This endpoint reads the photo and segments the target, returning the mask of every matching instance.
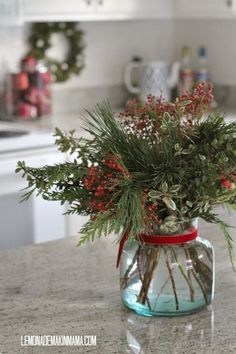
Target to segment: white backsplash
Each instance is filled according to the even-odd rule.
[[[149,21],[90,22],[79,24],[84,32],[85,50],[85,67],[79,76],[73,76],[68,82],[53,85],[54,101],[54,112],[67,111],[74,111],[81,107],[83,109],[100,100],[108,98],[114,102],[116,106],[121,104],[124,100],[123,96],[128,93],[124,90],[123,94],[120,88],[123,83],[123,72],[126,65],[134,55],[138,55],[147,60],[165,60],[171,63],[174,57],[173,38],[174,33],[173,28],[173,21],[169,20],[162,20],[156,21],[153,20]],[[29,30],[29,25],[26,25],[22,28],[12,28],[0,29],[0,49],[1,55],[0,62],[5,64],[0,66],[3,68],[0,74],[2,77],[7,66],[11,71],[16,70],[20,59],[26,52],[26,40]],[[50,54],[60,58],[60,53],[64,51],[59,45],[50,52]]]
[[[84,31],[85,49],[85,67],[80,76],[75,76],[65,83],[53,85],[54,101],[54,112],[76,111],[84,108],[88,108],[96,102],[108,98],[114,105],[119,106],[126,99],[127,93],[122,85],[124,68],[133,55],[138,55],[147,60],[164,60],[171,63],[179,57],[181,45],[190,44],[196,59],[198,46],[203,44],[208,48],[209,60],[209,65],[213,81],[219,84],[226,84],[236,86],[236,73],[235,68],[236,50],[233,44],[235,25],[234,20],[144,20],[139,21],[95,22],[87,22],[81,23],[81,27]],[[28,24],[21,28],[0,28],[0,51],[1,55],[0,76],[2,76],[7,64],[10,70],[15,70],[20,59],[26,51],[26,39],[29,28]],[[58,46],[53,51],[55,55],[64,50]]]
[[[58,90],[54,87],[53,94],[53,115],[61,114],[69,112],[74,113],[83,113],[85,109],[92,110],[95,104],[106,100],[110,103],[113,109],[121,108],[122,109],[125,105],[127,100],[130,96],[123,85],[115,85],[111,86],[102,86],[82,88],[78,87],[69,87],[63,90],[62,89]]]
[[[163,59],[171,62],[174,56],[173,45],[173,21],[169,20],[152,20],[148,21],[129,21],[107,22],[95,22],[81,23],[80,26],[84,32],[85,50],[85,67],[80,76],[75,76],[67,82],[57,85],[64,88],[71,87],[88,87],[119,84],[123,82],[123,68],[133,55],[138,55],[142,56],[148,60],[153,59]],[[7,61],[10,67],[15,67],[26,50],[26,45],[25,40],[29,30],[29,25],[26,25],[22,28],[0,28],[0,43],[1,61]],[[53,54],[59,57],[64,48],[58,47],[53,50]]]

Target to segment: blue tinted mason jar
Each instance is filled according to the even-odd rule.
[[[214,251],[212,246],[209,241],[198,237],[190,241],[179,243],[168,243],[168,238],[176,235],[166,236],[165,243],[152,244],[145,242],[135,241],[127,243],[122,253],[120,267],[120,276],[121,296],[123,304],[130,309],[134,310],[138,314],[146,316],[177,316],[196,312],[211,304],[214,292]]]

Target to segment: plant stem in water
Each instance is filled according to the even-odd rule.
[[[206,304],[208,304],[207,295],[206,291],[205,290],[203,285],[198,277],[197,273],[196,272],[194,267],[192,270],[192,273],[199,286],[200,287],[203,294],[204,299]]]
[[[176,289],[175,281],[173,276],[173,272],[170,265],[167,252],[165,248],[163,248],[164,252],[164,256],[167,267],[170,277],[171,281],[174,294],[176,306],[176,310],[179,310],[179,302]]]
[[[213,261],[210,253],[206,248],[205,251],[209,261],[212,263]]]
[[[151,247],[149,252],[147,254],[147,267],[143,277],[142,286],[139,294],[136,301],[144,305],[147,299],[149,289],[154,273],[155,270],[158,263],[160,253],[160,249],[155,247]]]
[[[128,276],[134,265],[137,259],[139,252],[139,250],[140,246],[139,246],[133,258],[131,263],[127,269],[124,275],[120,280],[120,285],[122,289],[125,289],[128,285],[129,276]]]
[[[143,279],[140,267],[140,255],[141,247],[139,247],[138,252],[137,263],[137,267],[139,275],[139,277],[141,281],[142,284],[143,280]],[[152,311],[150,302],[148,296],[147,297],[147,303],[150,311]]]
[[[203,294],[204,299],[207,305],[207,294],[203,284],[202,284],[200,279],[199,279],[195,268],[194,261],[192,258],[192,257],[189,251],[188,247],[184,247],[185,252],[186,256],[186,260],[187,259],[191,260],[192,265],[192,269],[190,269],[190,271],[193,275],[201,290]]]
[[[194,302],[194,289],[192,283],[191,273],[190,269],[187,269],[187,276],[186,274],[178,259],[176,252],[171,247],[171,250],[173,254],[175,261],[176,262],[181,273],[185,279],[188,284],[190,292],[190,301],[193,302]],[[188,259],[186,254],[186,260]]]
[[[170,278],[170,275],[169,275],[165,282],[163,284],[158,294],[157,295],[153,308],[153,310],[154,312],[157,305],[157,301],[158,302],[160,296],[168,283]],[[163,247],[160,247],[160,253],[162,248]],[[173,267],[172,268],[173,270]]]
[[[212,274],[211,270],[207,264],[203,261],[201,260],[197,251],[198,250],[190,246],[189,251],[189,253],[191,258],[193,261],[194,267],[200,278],[203,284],[205,284],[208,289],[209,285],[210,284],[212,283]]]

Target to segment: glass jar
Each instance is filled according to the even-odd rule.
[[[145,242],[135,241],[126,244],[122,252],[120,268],[120,276],[121,296],[123,304],[127,307],[133,310],[138,314],[146,316],[175,316],[193,313],[202,309],[212,302],[214,291],[214,251],[212,246],[209,241],[198,237],[189,241],[183,242],[184,238],[178,237],[173,241],[172,236],[186,236],[191,233],[187,232],[182,235],[161,236],[162,240],[165,236],[164,242],[153,244],[147,242],[147,236]],[[158,239],[160,236],[151,236]]]
[[[3,94],[3,102],[6,119],[15,119],[24,120],[35,119],[44,116],[49,116],[51,113],[51,75],[46,63],[31,56],[24,57],[21,62],[20,70],[14,73],[7,73],[5,80],[5,86]]]

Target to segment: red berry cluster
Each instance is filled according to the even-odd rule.
[[[193,92],[193,94],[189,95],[188,93],[184,93],[180,98],[179,101],[180,103],[184,101],[190,101],[190,103],[189,104],[185,106],[185,109],[184,114],[187,115],[191,114],[194,118],[194,114],[196,116],[202,115],[206,109],[212,102],[214,98],[213,93],[212,95],[213,87],[210,83],[202,82],[200,82]]]
[[[169,113],[170,115],[178,118],[181,111],[181,117],[187,118],[185,125],[191,126],[193,121],[198,118],[206,111],[213,100],[212,89],[212,84],[201,82],[194,90],[193,94],[185,93],[178,99],[174,102],[166,102],[162,96],[156,97],[148,94],[146,103],[142,104],[136,100],[132,100],[128,102],[126,110],[120,113],[120,117],[125,119],[122,122],[128,134],[137,134],[145,139],[152,139],[152,137],[156,135],[162,123],[162,119],[165,113]],[[189,100],[189,104],[185,103]]]
[[[102,160],[99,165],[90,167],[87,169],[87,173],[82,179],[85,189],[90,192],[90,198],[88,207],[91,213],[109,210],[113,205],[111,196],[113,192],[112,186],[113,184],[113,180],[117,177],[119,173],[125,173],[123,166],[121,165],[119,156],[115,156],[110,154]]]
[[[130,118],[130,117],[134,118],[145,119],[150,118],[150,113],[153,114],[154,112],[157,116],[162,116],[165,112],[169,112],[170,114],[174,114],[176,110],[175,109],[175,104],[170,102],[166,102],[164,98],[162,96],[156,97],[150,94],[147,97],[147,101],[143,104],[139,102],[136,100],[132,100],[128,101],[127,106],[125,111],[120,113],[120,116],[126,118]]]
[[[103,165],[107,166],[107,167],[113,171],[113,175],[115,170],[117,172],[120,172],[124,170],[123,166],[117,161],[119,161],[118,158],[119,158],[118,156],[114,158],[111,154],[108,159],[104,159],[101,161]]]
[[[158,208],[156,204],[151,202],[146,205],[146,209],[148,218],[151,222],[159,222],[159,221],[158,217],[156,213],[158,209]]]
[[[236,188],[236,184],[232,181],[234,180],[235,182],[236,178],[236,175],[235,174],[231,176],[231,179],[230,179],[223,175],[221,177],[220,183],[223,188],[227,189],[232,190]]]

